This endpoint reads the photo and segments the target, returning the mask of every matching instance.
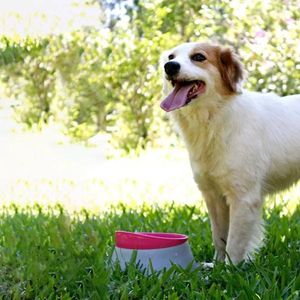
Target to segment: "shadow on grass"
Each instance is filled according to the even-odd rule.
[[[115,230],[179,232],[188,235],[195,258],[199,261],[211,261],[213,254],[209,221],[206,215],[196,207],[187,206],[141,207],[135,210],[120,205],[99,216],[92,215],[87,210],[71,216],[60,206],[45,209],[38,206],[32,208],[20,209],[15,206],[2,209],[0,225],[0,297],[9,299],[16,298],[26,299],[41,298],[53,299],[57,298],[66,299],[121,299],[141,299],[144,295],[148,299],[152,298],[161,299],[165,297],[196,299],[205,299],[241,297],[245,294],[250,299],[254,299],[255,294],[266,297],[265,299],[295,299],[300,286],[299,270],[300,266],[299,242],[300,230],[300,207],[298,207],[292,216],[282,216],[280,209],[275,209],[268,214],[267,223],[266,245],[262,249],[254,262],[237,268],[220,264],[210,271],[198,270],[187,272],[176,267],[160,275],[154,274],[147,277],[141,272],[131,267],[124,274],[117,268],[113,270],[109,264],[109,258],[113,249]]]

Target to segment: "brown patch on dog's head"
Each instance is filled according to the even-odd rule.
[[[242,65],[237,55],[229,48],[224,48],[220,46],[207,43],[199,43],[194,49],[192,53],[203,53],[207,59],[201,63],[194,62],[198,67],[209,70],[210,68],[209,64],[210,64],[217,68],[220,74],[220,80],[217,84],[216,89],[223,94],[227,95],[241,92],[241,88],[240,85],[244,77],[244,70]]]
[[[236,54],[234,54],[232,50],[228,48],[225,48],[220,50],[219,59],[219,65],[218,67],[223,81],[227,89],[231,92],[236,93],[240,92],[239,83],[243,80],[244,76],[244,74],[243,67]]]

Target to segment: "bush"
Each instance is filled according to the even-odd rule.
[[[6,83],[6,91],[12,96],[19,100],[20,105],[16,107],[15,115],[18,121],[29,127],[46,123],[51,114],[50,106],[54,93],[55,71],[52,66],[46,52],[48,40],[37,40],[28,38],[22,41],[10,41],[6,38],[3,38],[4,43],[1,44],[1,53],[2,73],[1,80]]]
[[[110,95],[110,90],[106,87],[107,83],[105,69],[105,64],[106,58],[109,53],[107,49],[106,37],[95,31],[90,30],[86,31],[77,31],[68,36],[63,36],[56,40],[50,45],[53,56],[53,64],[57,72],[57,93],[55,114],[56,120],[64,124],[64,131],[75,140],[85,140],[94,135],[100,131],[105,131],[108,124],[107,117],[112,112],[112,103]]]

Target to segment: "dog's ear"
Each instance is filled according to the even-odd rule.
[[[240,93],[242,92],[242,88],[241,84],[244,77],[244,70],[242,65],[236,54],[229,48],[225,48],[220,50],[220,71],[222,79],[227,89],[231,92],[236,93]]]

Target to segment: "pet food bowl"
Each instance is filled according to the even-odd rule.
[[[115,238],[116,246],[112,258],[112,262],[118,262],[122,270],[125,270],[127,264],[132,260],[133,254],[136,254],[135,263],[142,269],[149,269],[151,263],[153,270],[158,271],[170,268],[173,263],[185,268],[192,263],[193,268],[197,267],[190,247],[188,243],[188,236],[182,234],[172,233],[137,232],[116,231]]]

